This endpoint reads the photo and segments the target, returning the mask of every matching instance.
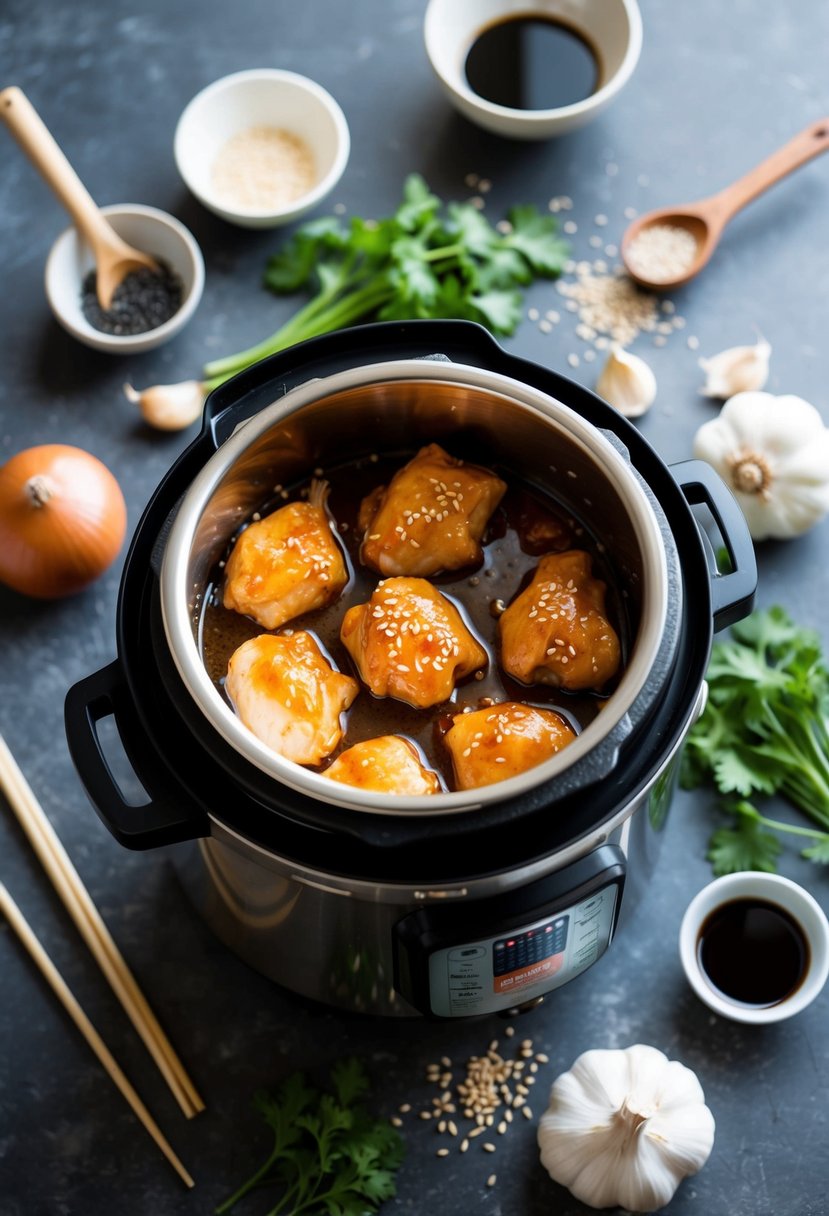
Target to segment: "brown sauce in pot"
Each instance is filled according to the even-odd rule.
[[[541,555],[576,547],[591,553],[594,574],[607,584],[607,613],[622,641],[624,668],[628,634],[621,596],[596,540],[550,496],[525,482],[511,470],[503,470],[490,461],[485,464],[503,478],[509,487],[483,538],[483,561],[477,566],[430,577],[429,581],[451,599],[490,658],[485,670],[457,684],[451,701],[422,710],[394,699],[374,697],[364,686],[346,716],[346,729],[340,747],[319,767],[321,771],[343,750],[362,740],[388,734],[404,735],[416,745],[425,763],[439,774],[445,789],[452,789],[452,766],[441,740],[458,712],[508,700],[557,711],[579,732],[596,717],[612,688],[597,693],[570,693],[550,686],[521,684],[504,673],[498,663],[498,614],[530,580]],[[346,556],[350,578],[336,603],[294,619],[275,632],[303,629],[313,633],[338,669],[356,676],[351,660],[338,635],[343,616],[350,607],[366,602],[383,576],[360,564],[357,518],[361,501],[376,486],[386,484],[414,453],[400,453],[391,457],[371,457],[323,470],[331,488],[327,506]],[[266,631],[256,621],[222,606],[224,561],[214,569],[204,595],[198,634],[201,653],[208,674],[224,698],[224,682],[230,656],[245,641]],[[262,517],[307,493],[311,479],[283,490],[257,512]]]

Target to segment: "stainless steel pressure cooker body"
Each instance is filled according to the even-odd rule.
[[[341,1007],[381,1014],[468,1016],[529,1007],[600,959],[652,869],[673,790],[681,745],[702,704],[712,632],[750,611],[756,580],[753,550],[742,514],[714,472],[700,461],[667,468],[631,424],[590,393],[555,373],[508,355],[482,329],[462,321],[372,325],[316,339],[264,361],[214,392],[207,402],[202,432],[160,484],[136,531],[124,568],[117,617],[118,659],[69,690],[65,723],[72,756],[96,810],[117,838],[133,849],[176,844],[179,871],[196,906],[223,940],[260,971],[297,993]],[[270,498],[274,486],[301,483],[316,466],[331,467],[375,453],[406,454],[431,441],[490,460],[554,495],[598,539],[624,598],[630,641],[624,674],[604,709],[569,746],[541,766],[496,785],[421,798],[381,795],[332,782],[275,754],[246,729],[212,684],[200,657],[198,628],[209,575],[242,522]],[[110,714],[148,799],[142,807],[128,804],[109,769],[97,724]],[[713,519],[731,560],[728,574],[718,574],[711,544],[694,514],[700,504]]]

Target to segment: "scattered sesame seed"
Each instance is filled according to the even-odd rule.
[[[495,1187],[497,1179],[497,1175],[494,1173],[487,1178],[486,1186],[490,1188]]]

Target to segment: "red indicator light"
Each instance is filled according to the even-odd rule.
[[[514,940],[508,940],[506,944],[508,948],[512,947],[516,944]]]
[[[548,933],[552,932],[552,927],[553,926],[549,925],[545,927],[545,932]]]

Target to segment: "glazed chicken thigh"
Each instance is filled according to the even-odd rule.
[[[331,780],[366,790],[403,795],[430,795],[440,791],[440,783],[436,774],[424,766],[414,745],[401,736],[387,735],[357,743],[341,753],[325,771],[323,775]]]
[[[340,594],[348,578],[342,553],[333,535],[325,506],[328,493],[328,482],[313,480],[307,501],[292,502],[260,520],[251,523],[239,536],[227,562],[225,573],[224,606],[251,617],[267,629],[275,629],[293,618],[331,603]]]
[[[600,688],[618,672],[621,657],[619,638],[605,615],[605,584],[592,576],[591,559],[585,551],[572,550],[542,557],[529,585],[499,617],[502,666],[507,673],[525,684],[537,683],[554,685],[571,691]]]
[[[225,688],[238,715],[251,732],[275,752],[299,764],[316,765],[335,749],[342,738],[341,715],[351,704],[360,690],[354,679],[335,670],[324,656],[312,635],[302,630],[288,636],[262,634],[243,643],[230,658]]]
[[[536,708],[516,702],[505,702],[488,708],[456,715],[444,741],[451,755],[456,786],[461,791],[495,783],[523,772],[548,759],[577,737],[563,717],[553,711]]]
[[[385,575],[424,576],[457,569],[480,561],[482,537],[488,521],[506,490],[506,484],[492,472],[454,459],[437,444],[430,444],[394,475],[388,486],[376,488],[361,504],[358,525],[364,532],[360,556],[363,563]]]
[[[392,697],[421,708],[438,704],[450,698],[456,682],[487,664],[487,653],[468,629],[455,606],[426,580],[416,578],[394,578],[381,581],[367,603],[353,606],[345,615],[341,628],[341,639],[352,657],[362,680],[374,695]]]

